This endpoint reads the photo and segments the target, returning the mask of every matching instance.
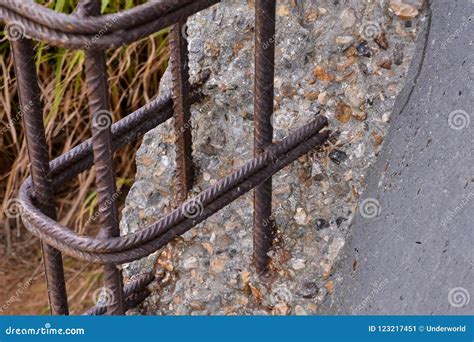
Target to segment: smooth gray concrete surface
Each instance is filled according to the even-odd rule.
[[[474,49],[474,0],[432,0],[431,5],[431,21],[427,22],[425,36],[420,38],[418,51],[419,55],[413,63],[408,82],[399,99],[392,117],[392,123],[375,166],[369,171],[367,189],[362,196],[359,211],[353,222],[351,232],[333,277],[336,283],[333,295],[328,298],[321,313],[330,314],[474,314],[474,113],[473,109]],[[363,204],[366,199],[377,200],[379,216],[361,215],[361,210],[371,208]]]

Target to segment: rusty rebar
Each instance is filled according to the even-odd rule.
[[[112,125],[111,129],[112,135],[112,151],[114,152],[125,145],[137,139],[147,132],[171,118],[173,113],[171,94],[168,93],[161,96],[135,111],[129,114]],[[83,171],[88,169],[93,164],[92,147],[92,139],[88,139],[52,161],[51,165],[53,180],[53,184],[57,188],[71,179],[70,175],[76,175]],[[199,87],[209,78],[209,72],[203,72],[198,75],[198,77],[192,85],[190,98],[193,103],[204,97]]]
[[[0,2],[0,19],[17,26],[32,37],[55,45],[86,50],[85,69],[92,126],[92,138],[49,163],[40,103],[31,42],[24,39],[14,43],[15,70],[18,77],[20,98],[24,113],[24,124],[31,163],[31,176],[20,188],[20,198],[24,208],[22,219],[28,229],[42,240],[50,301],[53,313],[67,314],[67,299],[60,251],[79,259],[104,264],[105,285],[112,293],[113,303],[103,307],[95,306],[87,314],[123,314],[125,310],[140,303],[149,293],[146,287],[155,278],[152,271],[123,286],[121,273],[115,265],[135,260],[153,253],[247,192],[254,188],[254,259],[258,273],[265,276],[270,274],[268,253],[273,241],[271,213],[272,190],[271,175],[328,139],[330,132],[321,130],[327,126],[327,119],[319,116],[281,141],[273,143],[273,131],[272,127],[275,42],[275,0],[256,0],[255,69],[254,103],[255,107],[254,157],[241,167],[142,230],[120,237],[113,167],[113,152],[174,116],[176,134],[178,200],[183,202],[192,186],[193,178],[190,104],[199,98],[196,85],[190,87],[187,44],[184,30],[187,17],[218,2],[218,0],[149,2],[121,13],[100,16],[100,0],[81,0],[77,10],[71,15],[59,14],[31,2],[4,1]],[[109,105],[105,55],[104,50],[137,40],[169,25],[173,25],[170,38],[173,85],[172,94],[165,95],[141,108],[113,125]],[[81,236],[56,221],[53,190],[95,164],[101,230],[96,237]]]
[[[82,17],[74,15],[66,15],[55,11],[37,4],[33,1],[3,0],[0,3],[0,8],[4,8],[8,14],[8,12],[20,15],[29,22],[55,29],[68,33],[77,34],[83,33],[96,34],[107,29],[110,31],[127,30],[155,21],[168,13],[193,2],[195,0],[152,1],[141,4],[119,13],[106,14],[98,17]]]
[[[186,199],[188,191],[192,188],[194,177],[192,154],[191,115],[190,111],[191,103],[189,96],[189,91],[190,87],[189,80],[188,51],[186,35],[186,20],[173,25],[169,38],[171,50],[170,63],[171,61],[174,117],[174,124],[176,140],[175,144],[176,154],[177,200],[179,203]]]
[[[255,76],[254,99],[254,156],[263,153],[266,148],[272,144],[273,133],[272,121],[274,93],[274,60],[275,50],[274,46],[275,32],[275,16],[276,4],[275,0],[255,0]],[[254,188],[254,222],[253,226],[254,262],[259,275],[268,276],[270,259],[268,255],[273,239],[273,227],[271,218],[272,202],[272,179],[270,178]]]
[[[119,236],[120,232],[119,228],[117,204],[114,198],[116,192],[115,177],[113,170],[113,156],[111,146],[111,132],[112,118],[109,108],[109,100],[106,59],[104,51],[96,50],[87,50],[85,54],[85,70],[92,130],[92,140],[99,208],[99,217],[101,228],[97,237],[104,239]],[[104,264],[104,282],[106,287],[112,294],[111,302],[107,309],[107,313],[111,315],[123,315],[124,313],[122,274],[115,264]],[[100,0],[82,0],[78,8],[78,13],[87,16],[95,16],[100,14]]]
[[[17,77],[20,105],[30,164],[30,168],[35,202],[40,210],[51,219],[56,220],[56,210],[50,169],[48,148],[45,136],[42,105],[40,99],[40,93],[34,61],[34,51],[32,42],[24,37],[12,43],[12,47],[14,59],[15,71]],[[41,241],[50,309],[53,315],[68,315],[68,309],[67,296],[61,252]]]
[[[235,188],[241,188],[241,183],[254,176],[257,172],[283,158],[299,145],[303,144],[308,141],[327,125],[327,119],[323,117],[317,117],[316,119],[292,133],[285,139],[274,144],[256,158],[250,160],[229,175],[220,180],[156,222],[134,233],[119,237],[103,240],[78,235],[70,229],[44,217],[32,204],[29,198],[29,180],[20,188],[20,198],[24,204],[23,220],[27,228],[39,237],[68,254],[85,261],[119,263],[125,263],[147,255],[154,252],[161,247],[159,238],[181,222],[188,216],[192,218],[191,222],[198,223],[202,218],[199,214],[200,208],[205,209],[209,203],[217,201],[222,196]],[[190,215],[186,215],[191,212],[187,210],[190,203],[198,210]]]
[[[115,48],[125,44],[131,43],[185,19],[190,16],[219,2],[221,0],[206,0],[192,1],[178,0],[176,6],[172,5],[169,9],[164,7],[161,1],[150,1],[147,8],[143,8],[135,14],[132,10],[125,11],[114,16],[107,15],[103,21],[91,21],[90,29],[85,29],[84,25],[74,26],[74,16],[55,12],[31,1],[26,4],[17,0],[5,0],[0,2],[0,20],[8,22],[18,26],[27,36],[53,45],[74,49],[102,49]],[[56,19],[48,22],[48,18]],[[29,15],[25,12],[29,9]]]
[[[137,276],[134,280],[128,283],[124,287],[124,301],[125,309],[127,310],[134,307],[142,302],[147,296],[142,297],[145,293],[149,294],[147,287],[152,281],[156,279],[153,271]],[[97,305],[85,311],[84,315],[101,315],[106,313],[106,306]],[[157,277],[158,281],[164,277]],[[142,299],[137,301],[137,300],[137,296]]]

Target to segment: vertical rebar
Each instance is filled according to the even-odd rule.
[[[34,199],[39,209],[50,218],[56,221],[56,210],[49,164],[49,154],[45,134],[42,105],[40,99],[40,93],[34,60],[34,52],[32,40],[21,38],[12,42],[12,47],[19,94],[22,119],[25,133],[28,153],[30,161],[30,168],[34,192]],[[53,315],[68,315],[68,305],[62,257],[61,252],[44,243],[41,242],[50,309]]]
[[[275,23],[276,0],[256,0],[255,5],[256,12],[255,25],[255,78],[254,101],[254,156],[261,153],[272,144],[273,130],[271,119],[273,112],[274,89]],[[257,271],[262,276],[268,275],[269,269],[269,258],[268,253],[271,247],[273,238],[273,231],[271,215],[272,205],[272,178],[255,187],[254,196],[254,230],[253,234],[254,252],[254,259]]]
[[[113,156],[111,146],[111,133],[112,117],[109,111],[109,98],[106,61],[105,52],[98,50],[85,50],[85,71],[92,126],[92,136],[94,163],[96,171],[96,180],[101,228],[98,237],[105,239],[119,236],[118,212],[115,198],[115,178],[113,170]],[[124,315],[123,285],[121,271],[113,264],[104,264],[104,280],[106,289],[109,293],[107,305],[107,315]],[[100,0],[83,0],[79,6],[78,14],[83,15],[95,16],[100,14]]]
[[[188,191],[192,188],[194,177],[194,173],[192,155],[192,144],[191,121],[189,91],[190,87],[189,82],[188,51],[186,35],[186,20],[173,25],[170,36],[171,60],[171,65],[173,88],[174,125],[176,138],[176,157],[177,179],[177,199],[179,203],[186,199]]]

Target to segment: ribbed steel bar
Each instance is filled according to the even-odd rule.
[[[193,208],[205,207],[209,204],[234,188],[241,188],[241,183],[252,177],[263,168],[271,164],[276,160],[283,158],[295,148],[311,138],[327,125],[327,120],[323,117],[319,117],[310,123],[302,127],[283,140],[275,144],[262,154],[246,163],[241,167],[209,188],[189,200],[180,207],[168,214],[157,222],[134,233],[104,241],[78,235],[71,230],[44,216],[34,207],[29,198],[29,186],[28,181],[23,185],[20,191],[20,198],[24,205],[23,220],[27,228],[33,233],[68,254],[82,260],[96,262],[125,263],[146,256],[161,247],[159,238],[188,217]],[[197,218],[193,218],[194,224],[198,223]]]
[[[201,96],[189,82],[187,41],[184,30],[187,17],[220,1],[217,0],[173,0],[151,1],[120,13],[100,16],[100,0],[81,0],[75,12],[70,15],[56,13],[30,1],[0,0],[0,18],[29,36],[55,45],[86,50],[85,69],[92,126],[92,138],[49,163],[39,98],[40,94],[33,62],[33,49],[30,41],[22,39],[14,43],[13,48],[28,147],[31,160],[31,176],[20,188],[20,198],[24,207],[22,218],[27,228],[42,240],[44,245],[45,265],[52,312],[67,315],[67,301],[61,255],[58,250],[82,260],[104,264],[105,284],[112,293],[113,303],[92,308],[85,314],[123,314],[125,310],[140,303],[149,294],[147,286],[155,278],[152,271],[123,286],[121,273],[116,265],[135,260],[153,253],[250,190],[254,188],[254,258],[257,271],[262,277],[270,275],[268,253],[273,241],[271,216],[272,196],[271,175],[328,139],[330,132],[321,130],[327,126],[327,118],[318,117],[281,141],[274,143],[272,125],[275,42],[275,0],[256,0],[255,41],[255,75],[254,104],[255,108],[254,157],[237,170],[187,201],[157,221],[132,234],[120,236],[113,170],[113,152],[174,116],[176,136],[178,201],[184,201],[193,184],[192,141],[190,119],[190,105]],[[169,25],[173,25],[170,37],[173,86],[172,91],[138,110],[113,125],[109,107],[105,49],[135,41]],[[95,165],[101,229],[96,237],[81,236],[56,221],[54,199],[54,190],[91,166]]]
[[[144,243],[155,238],[184,217],[185,211],[182,210],[183,206],[174,210],[161,219],[158,224],[153,224],[138,231],[124,236],[109,239],[105,241],[78,235],[71,230],[58,224],[41,224],[41,218],[37,218],[36,225],[49,235],[66,243],[69,247],[79,249],[83,251],[108,253],[127,250],[138,247]],[[190,200],[192,202],[204,205],[215,199],[222,193],[227,191],[272,161],[272,158],[281,157],[302,142],[308,139],[313,135],[317,133],[327,125],[327,118],[319,116],[306,125],[300,128],[282,141],[276,143],[257,158],[251,160],[247,162],[241,167],[226,177],[225,177]],[[25,202],[25,213],[27,220],[30,212],[29,202]]]
[[[42,212],[52,219],[56,221],[56,211],[53,188],[49,163],[49,154],[45,135],[42,105],[40,101],[40,93],[34,60],[34,49],[31,41],[25,38],[12,42],[15,70],[17,78],[22,117],[30,163],[31,176],[33,185],[35,203]],[[67,295],[64,274],[62,256],[59,251],[41,241],[50,308],[53,315],[68,315]]]
[[[111,31],[126,30],[138,26],[147,24],[166,14],[171,11],[193,2],[193,0],[170,0],[152,1],[139,5],[127,10],[117,13],[103,15],[99,17],[89,17],[83,18],[76,16],[57,12],[34,2],[33,0],[0,0],[0,7],[3,7],[7,13],[12,12],[22,16],[25,20],[46,26],[49,28],[73,34],[86,33],[96,34],[106,28]]]
[[[321,145],[328,139],[330,132],[326,131],[319,134],[314,135],[309,139],[301,143],[284,156],[275,158],[274,162],[245,180],[235,187],[204,207],[198,216],[194,218],[189,218],[179,223],[161,236],[156,243],[157,246],[164,246],[177,237],[183,234],[193,227],[235,200],[236,199],[263,182],[287,165],[317,146]]]
[[[108,83],[106,71],[107,69],[104,51],[96,50],[85,51],[85,70],[92,126],[92,141],[98,198],[101,228],[98,236],[104,239],[119,236],[120,232],[118,222],[118,215],[117,204],[114,198],[115,190],[115,176],[113,170],[113,156],[111,146],[111,131],[112,119],[109,109]],[[123,288],[121,272],[115,264],[104,264],[104,279],[105,285],[112,294],[112,300],[106,312],[111,315],[124,315]],[[101,0],[84,0],[79,3],[78,12],[85,16],[95,16],[100,14]]]
[[[189,96],[189,91],[190,87],[189,80],[188,53],[187,40],[185,36],[186,22],[183,21],[173,25],[170,36],[171,58],[171,66],[173,87],[173,92],[174,124],[176,140],[175,144],[176,152],[177,193],[177,199],[178,203],[182,202],[186,199],[188,191],[192,188],[194,176],[192,153],[191,116],[190,110],[191,102]]]
[[[274,60],[275,50],[274,46],[275,32],[275,20],[276,0],[255,0],[256,15],[255,22],[255,76],[254,99],[254,156],[263,153],[266,148],[272,144],[273,130],[271,119],[273,112],[274,88]],[[268,253],[271,247],[273,239],[273,224],[271,219],[272,201],[272,180],[270,178],[256,187],[254,193],[254,221],[253,228],[254,260],[258,275],[269,276],[269,258]]]
[[[267,168],[256,174],[256,177],[250,178],[234,189],[210,204],[199,213],[199,222],[210,216],[233,201],[233,200],[249,190],[257,184],[263,181],[272,174],[303,154],[308,152],[315,146],[323,144],[329,136],[330,132],[328,131],[313,136],[306,141],[302,142],[298,145],[290,152],[281,158],[276,158],[274,163]],[[190,218],[174,227],[172,230],[163,235],[163,245],[169,242],[178,236],[183,234],[192,227],[198,223]],[[137,280],[135,286],[126,286],[125,294],[130,295],[135,292],[137,297],[144,296],[141,300],[137,299],[137,304],[146,298],[146,289],[143,289],[143,284],[148,284],[152,279],[152,272]],[[99,315],[104,313],[103,308],[97,307],[91,309],[85,314],[92,315]],[[128,297],[126,307],[132,307],[133,297]]]
[[[142,135],[171,118],[173,114],[171,95],[168,93],[156,99],[120,120],[112,125],[111,129],[112,135],[112,152],[116,151],[120,148],[142,136]],[[92,140],[90,138],[64,154],[55,159],[51,163],[51,168],[53,179],[53,185],[57,188],[61,185],[70,180],[81,172],[91,167],[93,163],[92,152]],[[198,77],[195,83],[192,84],[190,98],[193,103],[203,97],[202,94],[198,89],[209,76],[209,72],[203,72]]]
[[[144,38],[158,31],[185,19],[194,14],[221,1],[219,0],[206,0],[192,1],[162,12],[162,15],[158,16],[150,21],[141,22],[139,25],[126,30],[120,29],[116,30],[113,22],[106,23],[100,30],[95,30],[91,33],[84,34],[74,29],[74,32],[68,32],[67,25],[64,25],[61,30],[55,29],[47,25],[40,24],[13,11],[3,6],[0,0],[0,20],[5,21],[11,25],[15,25],[17,30],[21,30],[26,36],[54,45],[74,49],[102,49],[115,48]],[[130,20],[134,21],[132,14],[125,14],[122,21]],[[154,1],[149,3],[160,7],[160,2]],[[36,8],[40,5],[35,4]]]
[[[130,296],[125,299],[124,304],[125,311],[133,308],[137,306],[141,303],[150,295],[150,291],[146,288],[131,294]],[[106,306],[94,306],[82,314],[84,315],[91,316],[102,315],[106,314],[107,310]]]
[[[135,306],[142,302],[147,296],[146,295],[143,299],[142,296],[145,293],[149,294],[147,287],[155,278],[154,272],[153,271],[146,273],[139,276],[135,279],[124,286],[125,308],[126,310]],[[96,306],[87,310],[83,315],[103,315],[106,311],[106,306]],[[142,299],[136,302],[136,295]]]

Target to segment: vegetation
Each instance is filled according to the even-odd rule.
[[[84,52],[72,51],[36,43],[36,62],[42,96],[46,132],[51,158],[61,155],[90,136],[90,124],[84,80]],[[160,78],[167,66],[167,30],[163,30],[130,45],[107,52],[110,94],[110,107],[116,121],[145,104],[157,95]],[[18,314],[47,313],[47,298],[44,282],[41,276],[30,284],[30,277],[41,275],[42,269],[39,242],[26,231],[19,219],[10,219],[2,214],[0,226],[4,228],[0,232],[0,289],[0,304],[7,302],[18,287],[28,283],[28,289],[23,292],[18,301],[1,313]],[[9,43],[1,29],[0,34],[0,201],[4,213],[10,201],[16,197],[21,184],[29,174],[27,152],[21,124],[21,114],[19,110],[17,89]],[[94,169],[79,175],[72,184],[67,184],[57,195],[58,216],[61,223],[83,234],[93,235],[97,230],[97,220],[91,219],[98,208],[94,183]],[[100,268],[96,265],[90,265],[65,257],[65,266],[71,309],[77,313],[91,304],[91,291],[100,286]],[[114,159],[117,182],[123,200],[135,175],[134,154],[140,142],[137,142],[118,151]],[[129,0],[102,0],[102,13],[110,13],[130,8],[145,1]],[[71,13],[77,4],[78,0],[43,0],[38,2],[60,12]]]

